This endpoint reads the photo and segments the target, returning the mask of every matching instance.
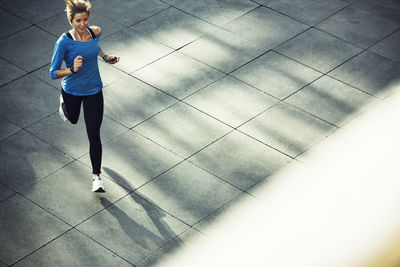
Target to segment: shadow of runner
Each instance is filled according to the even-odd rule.
[[[162,237],[150,231],[130,218],[124,211],[120,209],[105,198],[101,198],[100,201],[107,211],[117,219],[120,224],[123,231],[137,244],[146,249],[151,249],[151,243],[156,244],[162,244],[160,248],[173,239],[174,244],[173,249],[176,249],[180,247],[181,240],[174,232],[169,225],[162,219],[168,215],[156,206],[151,200],[136,192],[134,188],[120,175],[116,172],[106,167],[102,167],[107,173],[110,178],[123,187],[130,193],[130,197],[143,208],[150,219]],[[166,253],[173,251],[169,246],[165,246],[169,248]],[[156,252],[154,249],[147,257]],[[140,229],[140,231],[132,231],[132,229]],[[112,205],[109,209],[108,207]]]
[[[122,230],[130,237],[130,239],[140,246],[146,249],[150,249],[152,244],[165,243],[161,238],[133,220],[122,210],[114,205],[106,210],[117,219],[120,225]],[[113,204],[107,199],[102,196],[100,199],[101,203],[104,207],[108,207]],[[140,229],[140,231],[132,231],[132,229]]]

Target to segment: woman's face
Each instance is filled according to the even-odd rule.
[[[85,12],[81,12],[83,13],[77,13],[72,20],[71,24],[75,31],[79,33],[83,33],[87,31],[86,28],[88,27],[89,21],[89,17],[87,13]]]

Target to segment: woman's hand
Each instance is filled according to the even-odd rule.
[[[107,55],[105,59],[106,62],[112,64],[114,64],[120,61],[119,60],[120,58],[118,56],[112,55]]]
[[[83,61],[83,57],[81,56],[77,56],[74,60],[73,69],[74,67],[74,72],[77,72],[78,71],[81,66],[82,68]]]

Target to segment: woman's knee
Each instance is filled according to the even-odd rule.
[[[98,129],[88,129],[87,132],[87,136],[88,134],[89,141],[99,141],[100,139],[100,130]]]

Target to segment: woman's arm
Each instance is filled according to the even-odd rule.
[[[61,69],[56,71],[56,75],[57,79],[59,79],[70,75],[74,73],[68,68],[66,69]]]
[[[114,64],[118,62],[120,58],[118,56],[112,55],[108,55],[102,50],[100,50],[99,54],[102,59],[106,62],[110,64]]]
[[[82,65],[83,61],[81,60],[83,59],[82,56],[78,56],[74,59],[74,63],[72,67],[70,68],[64,69],[60,69],[56,71],[56,76],[58,79],[61,78],[71,75],[79,71],[79,69]]]
[[[77,56],[74,60],[73,66],[70,68],[64,69],[60,69],[66,51],[65,45],[61,38],[60,38],[55,45],[54,49],[51,63],[50,68],[50,77],[53,79],[57,79],[65,77],[71,75],[79,70],[79,69],[82,65],[82,56]]]
[[[112,64],[114,64],[118,62],[120,58],[118,56],[112,55],[108,55],[102,50],[99,51],[99,56],[106,62]],[[96,36],[98,36],[101,32],[101,28],[97,26],[92,26],[89,28],[91,28]]]

